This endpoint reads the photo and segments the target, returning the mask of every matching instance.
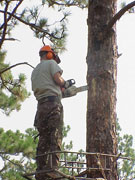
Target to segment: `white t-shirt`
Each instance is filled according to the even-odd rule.
[[[32,89],[37,100],[38,100],[44,97],[51,96],[58,96],[61,100],[62,95],[60,87],[57,85],[53,78],[55,73],[60,72],[61,75],[63,71],[62,70],[54,60],[42,60],[36,67],[33,71],[31,76],[32,88]]]

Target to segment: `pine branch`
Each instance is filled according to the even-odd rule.
[[[16,96],[18,95],[16,94],[12,91],[13,90],[9,88],[5,83],[5,81],[4,81],[2,76],[0,76],[2,83],[3,87],[4,87],[12,94]]]
[[[22,19],[14,14],[12,14],[13,17],[22,23],[31,27],[31,28],[36,30],[42,33],[44,33],[44,35],[47,35],[55,39],[59,39],[58,40],[63,38],[65,36],[58,37],[56,36],[52,33],[50,33],[46,30],[42,29],[38,26],[32,23],[27,22]],[[4,11],[2,10],[0,10],[1,13],[4,13]],[[8,11],[7,14],[11,15],[10,11],[9,13]]]
[[[7,25],[7,12],[9,4],[9,2],[7,2],[5,7],[4,14],[4,25],[3,29],[2,36],[0,43],[0,50],[1,48],[1,47],[4,41],[6,35]],[[1,31],[1,27],[0,29]]]
[[[0,173],[2,173],[6,168],[6,166],[4,166],[1,170],[0,168]]]
[[[70,3],[70,0],[65,2],[66,3],[61,3],[54,0],[50,0],[49,2],[49,6],[55,5],[62,6],[70,7],[73,6],[77,6],[81,8],[86,8],[87,6],[88,5],[84,5],[78,2],[72,1],[74,2]]]
[[[0,30],[4,29],[3,30],[2,37],[0,40],[0,48],[1,48],[3,43],[5,39],[6,34],[7,26],[8,21],[12,18],[12,16],[16,11],[17,9],[23,1],[24,0],[20,0],[19,2],[13,10],[11,14],[10,12],[10,16],[7,18],[8,11],[8,7],[10,3],[10,1],[8,2],[7,0],[4,12],[4,23],[1,25]]]
[[[22,169],[23,169],[23,165],[21,165],[17,163],[13,162],[13,161],[6,157],[4,157],[2,158],[6,160],[15,166],[17,166],[21,168]],[[25,173],[27,172],[25,171],[24,171]]]
[[[11,14],[10,12],[10,14],[7,20],[6,19],[7,22],[11,19],[13,14],[15,13],[17,9],[23,1],[24,0],[20,0],[19,2],[13,10]],[[0,29],[1,29],[5,26],[5,22],[1,25]]]
[[[5,40],[10,41],[20,41],[20,40],[13,38],[4,38],[4,41],[7,41]],[[0,37],[0,42],[2,40]]]
[[[4,69],[1,71],[0,70],[0,75],[5,72],[11,69],[12,68],[13,68],[19,65],[24,65],[25,64],[33,68],[34,70],[34,67],[28,63],[26,62],[22,62],[24,63],[18,63],[9,67]]]
[[[111,20],[108,24],[107,26],[107,30],[110,30],[117,21],[118,20],[121,18],[124,13],[134,6],[135,6],[135,1],[134,1],[130,3],[120,10]]]
[[[20,1],[18,0],[9,0],[14,2],[15,1]],[[0,0],[0,2],[5,2],[5,0]]]
[[[20,173],[21,176],[29,180],[33,180],[27,176],[27,172],[23,169],[23,165],[13,162],[13,161],[6,157],[4,157],[0,155],[2,159],[6,160],[15,166],[19,167],[25,174]],[[0,173],[5,170],[6,166],[4,166],[0,171]]]
[[[9,67],[4,69],[1,71],[0,72],[0,76],[2,83],[2,84],[8,91],[16,96],[19,94],[14,93],[11,88],[10,88],[5,84],[9,83],[10,84],[9,82],[5,81],[4,80],[2,76],[2,72],[3,73],[11,69],[12,68],[16,67],[16,66],[25,64],[33,68],[34,70],[34,67],[28,63],[26,62],[22,62],[24,63],[18,63]]]

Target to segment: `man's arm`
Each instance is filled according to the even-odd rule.
[[[60,73],[61,72],[58,72],[54,74],[54,80],[58,86],[59,85],[61,87],[63,87],[65,85],[65,81],[62,77]]]
[[[56,84],[65,89],[69,88],[70,87],[75,84],[75,80],[74,79],[70,79],[66,81],[63,79],[60,72],[58,72],[54,74],[54,80],[56,83]]]

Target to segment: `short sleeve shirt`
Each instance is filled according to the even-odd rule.
[[[32,89],[37,100],[39,100],[43,98],[43,97],[52,96],[58,96],[60,98],[62,97],[61,90],[59,86],[58,86],[54,80],[54,74],[58,72],[60,72],[61,75],[63,71],[62,70],[54,60],[42,60],[36,67],[33,71],[31,76],[32,88]]]

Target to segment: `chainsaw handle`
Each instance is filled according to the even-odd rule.
[[[71,86],[75,84],[76,83],[74,79],[70,79],[71,85]]]
[[[64,88],[66,89],[70,87],[75,84],[75,80],[74,79],[70,79],[66,81],[65,80]]]

